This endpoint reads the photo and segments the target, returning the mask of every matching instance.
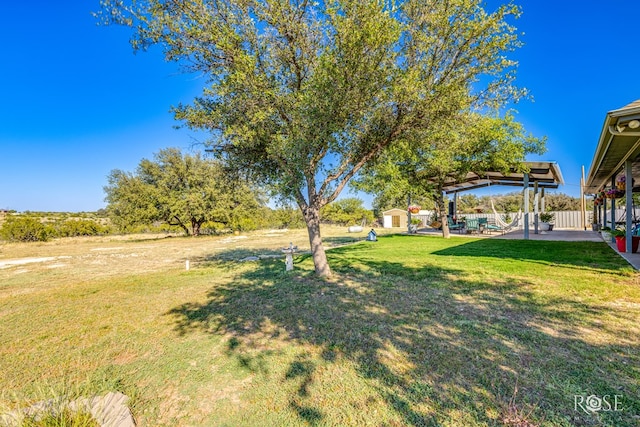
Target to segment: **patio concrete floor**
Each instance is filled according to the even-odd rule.
[[[595,232],[590,230],[570,229],[555,229],[552,231],[535,234],[530,228],[529,238],[531,240],[566,241],[579,241],[604,242],[599,232]],[[456,231],[451,232],[451,236],[502,239],[524,239],[524,230],[515,230],[504,234],[494,232],[490,234],[485,233],[481,234],[463,234]],[[640,253],[622,253],[618,252],[615,242],[607,242],[615,253],[625,259],[635,270],[640,270]],[[441,230],[429,228],[419,229],[417,234],[426,235],[432,235],[436,236],[442,234]]]

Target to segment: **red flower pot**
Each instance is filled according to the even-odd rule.
[[[617,248],[619,252],[626,252],[626,238],[622,236],[616,236],[616,242]],[[640,236],[632,236],[632,253],[636,253],[638,249],[640,242]]]

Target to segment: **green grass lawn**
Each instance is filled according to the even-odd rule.
[[[314,277],[310,256],[298,256],[294,272],[285,273],[282,259],[242,264],[228,259],[238,249],[221,250],[203,258],[189,271],[171,266],[137,274],[128,269],[107,276],[83,277],[78,271],[68,275],[56,268],[21,273],[5,270],[0,289],[0,405],[10,408],[62,393],[87,394],[118,390],[132,397],[133,411],[140,425],[316,426],[475,426],[498,425],[525,426],[637,426],[640,422],[640,277],[604,243],[527,241],[395,235],[381,237],[378,242],[362,242],[328,251],[335,276],[325,281]],[[590,396],[611,401],[618,395],[619,411],[606,411],[606,402],[596,411],[576,410],[576,400]],[[146,243],[138,241],[118,245],[134,245],[139,254]]]

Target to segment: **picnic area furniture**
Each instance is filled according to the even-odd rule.
[[[478,218],[467,218],[467,219],[465,223],[465,228],[467,232],[467,233],[471,233],[475,232],[476,233],[480,233],[481,231],[480,223]]]
[[[448,226],[450,230],[457,230],[461,233],[465,226],[465,223],[459,222],[461,223],[454,223],[451,217],[447,216]]]
[[[496,224],[495,220],[488,220],[485,229],[487,232],[491,233],[495,231],[500,232],[503,234],[505,233],[505,229],[502,227]]]

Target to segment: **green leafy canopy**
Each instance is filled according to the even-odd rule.
[[[142,159],[135,174],[118,170],[112,171],[108,178],[109,183],[105,188],[108,209],[114,222],[122,229],[137,225],[144,225],[159,221],[182,228],[186,234],[198,235],[203,224],[211,221],[231,226],[244,216],[260,207],[258,193],[240,180],[236,179],[225,170],[219,162],[203,158],[199,155],[183,155],[177,148],[163,149],[156,155],[154,160]]]

